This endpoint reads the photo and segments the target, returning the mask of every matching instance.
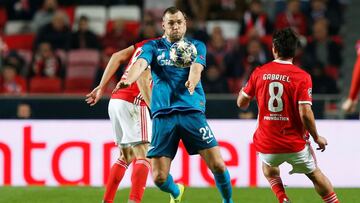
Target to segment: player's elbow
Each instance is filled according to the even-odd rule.
[[[144,85],[144,79],[140,77],[136,82],[139,88],[142,88]]]
[[[237,106],[242,109],[247,109],[249,105],[250,100],[241,95],[240,95],[237,100]]]
[[[200,74],[200,76],[202,72],[204,68],[204,66],[202,64],[198,63],[193,63],[191,66],[191,71],[195,72],[196,74]]]
[[[137,69],[142,72],[145,71],[145,70],[148,66],[148,62],[144,59],[142,58],[138,58],[140,59],[137,59],[133,66],[134,69]]]
[[[136,81],[139,87],[141,88],[145,88],[149,83],[147,79],[148,78],[143,77],[139,77],[141,78],[137,78],[139,79]]]
[[[119,62],[123,62],[125,60],[123,51],[119,51],[114,53],[111,55],[111,60],[117,61]]]
[[[237,105],[239,108],[243,108],[244,106],[242,105],[244,105],[242,101],[240,101],[242,100],[238,98],[237,101]]]
[[[248,103],[244,104],[245,103],[241,103],[239,104],[238,102],[238,107],[244,110],[246,110],[249,106],[249,104]]]

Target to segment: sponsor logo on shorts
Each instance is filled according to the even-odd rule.
[[[148,151],[152,150],[152,149],[156,147],[153,146],[151,144],[148,148]]]

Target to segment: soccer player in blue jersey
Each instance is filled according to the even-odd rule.
[[[196,40],[186,39],[194,44],[197,50],[197,57],[190,67],[176,67],[170,59],[169,52],[171,45],[176,42],[183,39],[186,31],[186,19],[184,13],[175,7],[170,7],[164,11],[162,26],[164,30],[164,37],[160,39],[150,41],[142,47],[142,51],[137,60],[129,72],[127,78],[118,83],[117,88],[123,88],[128,86],[135,82],[148,65],[150,65],[152,74],[153,86],[151,101],[151,111],[153,118],[153,136],[147,157],[151,158],[154,183],[163,191],[169,193],[171,198],[170,202],[181,202],[184,190],[184,186],[180,184],[176,184],[169,173],[171,162],[176,154],[180,139],[182,140],[189,154],[200,154],[213,174],[224,203],[232,203],[232,188],[229,174],[219,150],[218,144],[207,122],[204,114],[205,110],[205,95],[200,80],[202,70],[206,67],[206,46],[201,42]]]

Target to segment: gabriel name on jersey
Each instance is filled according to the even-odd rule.
[[[288,75],[274,74],[263,74],[263,80],[275,80],[279,81],[290,82],[290,77]]]

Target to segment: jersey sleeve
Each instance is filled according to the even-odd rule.
[[[352,78],[350,89],[349,96],[350,99],[355,100],[358,98],[358,94],[360,87],[360,40],[359,40],[356,45],[357,53],[357,58],[355,63],[354,66]]]
[[[203,42],[199,42],[195,43],[195,46],[197,50],[197,57],[196,57],[194,62],[197,63],[198,63],[204,66],[205,69],[206,65],[206,47]]]
[[[152,61],[154,53],[154,42],[152,41],[146,43],[142,46],[140,56],[139,54],[138,58],[141,58],[147,61],[148,65],[150,65]]]
[[[305,76],[304,74],[304,79],[302,80],[298,86],[297,95],[299,105],[300,104],[308,104],[312,105],[312,81],[310,75],[306,74]]]
[[[142,46],[143,45],[142,42],[137,42],[139,43],[135,43],[133,46],[135,47],[135,49]]]
[[[251,75],[250,76],[250,77],[245,86],[242,90],[242,92],[241,92],[245,97],[252,98],[255,96],[255,90],[256,80],[257,72],[258,72],[256,68]]]

